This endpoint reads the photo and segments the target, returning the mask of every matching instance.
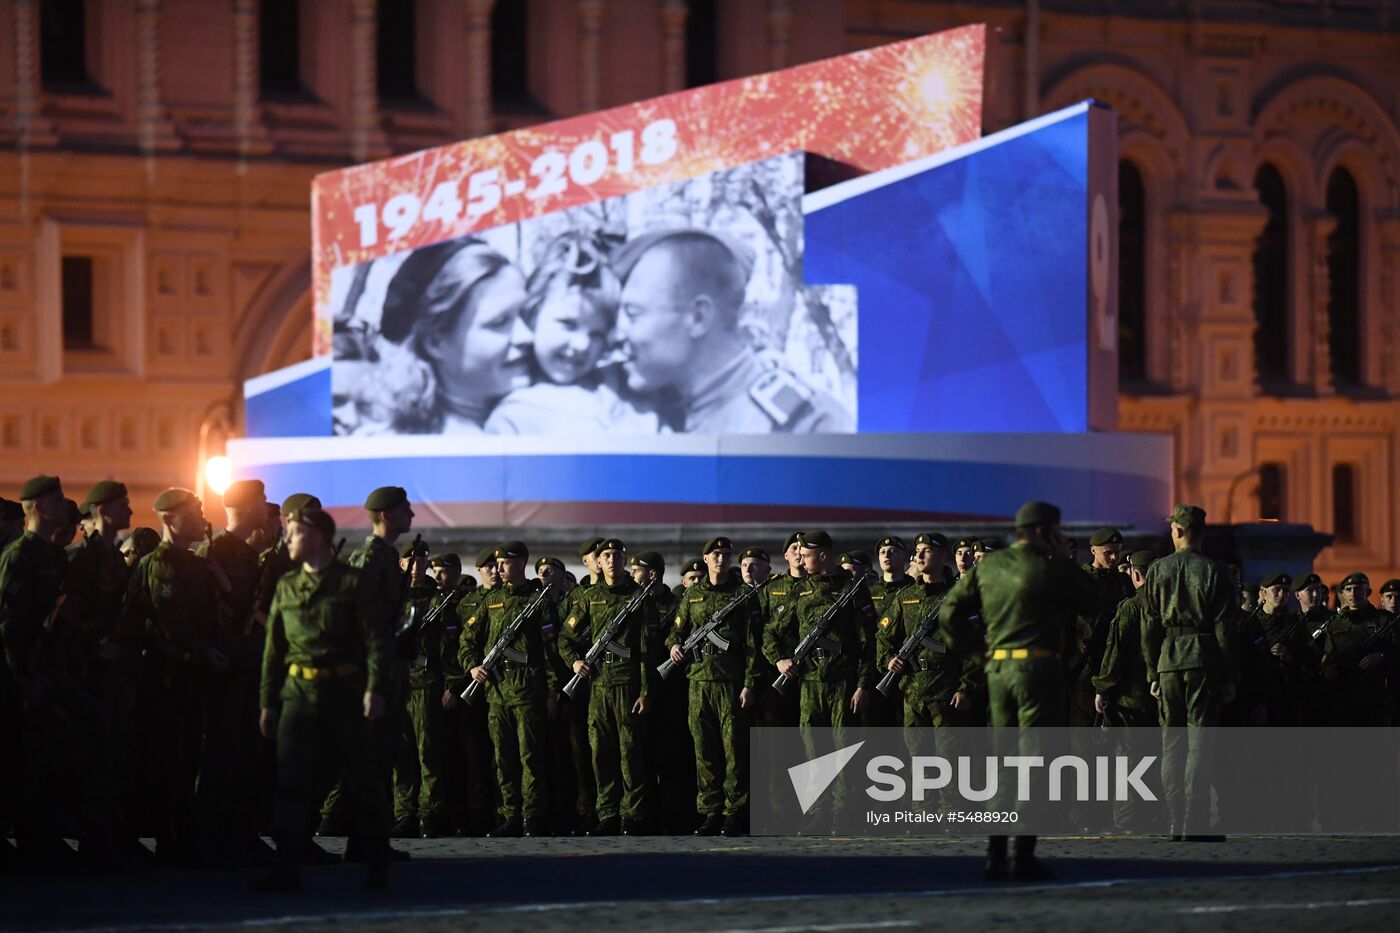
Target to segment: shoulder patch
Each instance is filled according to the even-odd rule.
[[[879,622],[880,627],[887,628],[891,625],[891,621],[889,617],[882,617]]]
[[[469,626],[474,626],[478,620],[476,615],[473,615],[467,620],[466,625]]]
[[[764,414],[779,427],[787,427],[809,405],[814,393],[785,369],[775,368],[765,372],[749,387],[749,396]]]
[[[570,615],[566,621],[566,626],[571,629],[576,628],[578,620],[576,616]]]
[[[674,624],[676,628],[681,628],[683,625],[683,621],[681,616],[677,615],[674,620]]]

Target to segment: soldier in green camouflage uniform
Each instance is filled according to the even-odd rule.
[[[447,758],[447,768],[451,776],[447,784],[449,807],[454,825],[460,835],[485,836],[499,823],[500,790],[495,778],[494,756],[487,723],[487,703],[458,702],[448,711],[449,729],[453,736]],[[471,680],[460,662],[461,635],[467,619],[474,617],[482,600],[500,588],[499,570],[495,558],[495,547],[480,551],[474,561],[478,585],[458,602],[455,618],[445,626],[441,649],[441,662],[447,690],[459,699]]]
[[[1200,839],[1209,822],[1212,751],[1205,728],[1220,725],[1222,707],[1234,698],[1239,662],[1233,651],[1231,624],[1239,608],[1227,568],[1198,552],[1205,530],[1205,511],[1193,506],[1178,505],[1169,518],[1175,553],[1152,563],[1140,594],[1144,611],[1144,651],[1152,695],[1160,700],[1160,724],[1169,730],[1163,733],[1163,784],[1172,837],[1190,835]]]
[[[574,784],[575,798],[573,835],[585,835],[598,823],[596,811],[597,788],[588,733],[589,683],[585,681],[572,698],[560,696],[560,717],[568,729],[570,756],[575,778]],[[559,605],[558,615],[561,620],[568,618],[590,590],[598,584],[601,578],[597,568],[597,549],[604,539],[596,536],[583,541],[577,553],[588,574],[573,587]]]
[[[557,715],[558,667],[549,655],[552,649],[541,630],[558,627],[555,605],[546,597],[533,617],[525,621],[510,648],[525,655],[526,661],[502,660],[495,678],[481,664],[506,628],[529,606],[543,586],[539,581],[526,579],[525,568],[530,553],[523,543],[510,540],[495,550],[503,586],[483,596],[463,625],[459,655],[460,667],[485,688],[488,704],[488,727],[494,748],[498,782],[501,789],[501,823],[489,834],[493,836],[547,835],[548,794],[547,785],[548,770],[544,747],[546,718]]]
[[[63,841],[59,807],[53,791],[58,773],[66,763],[59,760],[64,744],[64,688],[71,687],[66,660],[54,644],[54,622],[66,571],[63,551],[52,543],[52,534],[67,517],[59,478],[41,475],[26,482],[19,493],[24,512],[24,532],[0,553],[0,696],[0,752],[4,758],[0,780],[0,834],[12,823],[19,852],[10,856],[17,866],[44,872],[71,873],[79,869],[72,852]]]
[[[717,536],[708,543],[703,552],[708,577],[685,592],[677,608],[666,643],[672,663],[683,666],[689,686],[688,725],[694,746],[697,775],[697,810],[703,820],[696,835],[742,835],[746,830],[749,795],[747,719],[762,667],[756,660],[762,656],[762,612],[756,593],[728,616],[714,634],[729,645],[727,650],[707,641],[688,656],[681,647],[685,640],[749,587],[729,574],[733,551],[729,538]]]
[[[1387,665],[1396,655],[1396,647],[1400,642],[1394,626],[1368,647],[1367,642],[1389,624],[1390,618],[1369,603],[1371,588],[1366,573],[1355,572],[1344,578],[1341,584],[1341,605],[1327,626],[1322,663],[1322,674],[1333,686],[1331,723],[1343,726],[1389,726],[1391,722],[1390,699],[1386,679]]]
[[[647,719],[659,678],[655,669],[661,651],[651,635],[656,629],[656,603],[648,603],[622,627],[615,640],[631,654],[626,659],[609,652],[595,670],[583,660],[594,639],[599,638],[615,616],[640,588],[626,571],[626,546],[618,539],[607,539],[599,546],[597,560],[603,579],[574,602],[559,639],[560,654],[569,669],[591,681],[588,719],[593,768],[598,788],[596,809],[599,821],[589,835],[639,834],[644,830],[643,823],[648,817],[646,751]]]
[[[320,509],[304,508],[288,524],[288,554],[301,567],[279,579],[269,615],[260,689],[260,728],[263,735],[277,740],[278,772],[273,825],[278,847],[275,868],[252,884],[253,890],[267,892],[299,889],[299,868],[306,839],[305,817],[330,774],[341,774],[356,825],[354,836],[369,866],[366,888],[377,889],[387,886],[389,859],[389,800],[384,788],[383,761],[365,751],[373,744],[372,725],[386,715],[393,641],[381,594],[370,589],[368,575],[334,558],[335,521]]]
[[[1092,679],[1095,709],[1115,732],[1116,754],[1136,757],[1153,753],[1153,748],[1139,747],[1138,735],[1124,730],[1155,727],[1158,722],[1157,704],[1150,694],[1146,663],[1142,653],[1143,605],[1138,595],[1155,556],[1149,551],[1136,551],[1129,556],[1129,580],[1134,589],[1133,595],[1119,603],[1106,630],[1101,661]],[[1113,803],[1113,823],[1121,831],[1147,832],[1157,828],[1159,814],[1157,808],[1131,798]],[[1155,787],[1157,783],[1155,770],[1145,777]]]
[[[1093,611],[1097,597],[1086,576],[1069,561],[1067,542],[1060,530],[1061,510],[1045,502],[1028,502],[1019,509],[1015,518],[1018,540],[1012,547],[994,552],[961,576],[946,598],[939,619],[945,643],[956,653],[974,656],[985,654],[991,726],[998,727],[1064,726],[1069,698],[1064,653],[1072,641],[1075,616]],[[1006,836],[992,836],[984,876],[989,879],[1041,880],[1051,875],[1035,856],[1035,836],[1017,836],[1014,865],[1008,873]],[[1018,752],[1023,755],[1037,755],[1041,749],[1033,732],[1024,731]]]
[[[651,755],[647,764],[656,782],[659,831],[669,835],[683,835],[691,832],[697,826],[695,749],[688,723],[689,683],[678,671],[657,683],[654,710],[648,714],[653,726],[649,748]],[[678,596],[664,586],[665,562],[660,552],[648,551],[629,556],[628,563],[633,580],[640,587],[656,581],[652,599],[656,606],[655,619],[660,628],[655,634],[658,643],[663,642],[685,595]]]
[[[901,591],[915,583],[907,571],[909,563],[909,548],[901,537],[887,536],[879,541],[876,548],[879,578],[869,585],[869,594],[878,619],[883,619],[897,613]],[[899,725],[902,720],[902,703],[899,697],[888,700],[876,690],[869,695],[870,705],[866,718],[867,725],[874,727],[891,727]],[[884,666],[877,657],[877,670],[883,670]]]
[[[135,567],[128,588],[123,625],[126,630],[143,629],[149,637],[139,718],[145,722],[149,743],[140,757],[147,770],[140,783],[148,790],[147,804],[154,822],[158,859],[184,864],[203,863],[211,859],[211,833],[226,802],[226,776],[208,767],[205,744],[210,695],[223,684],[228,665],[218,594],[226,590],[215,566],[189,550],[207,532],[201,502],[191,491],[175,488],[163,492],[153,503],[163,527],[162,542]]]

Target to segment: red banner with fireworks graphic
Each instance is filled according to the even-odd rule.
[[[816,154],[862,172],[883,169],[969,142],[980,135],[985,28],[974,25],[774,72],[717,84],[521,130],[457,143],[324,174],[313,185],[313,237],[317,356],[330,353],[329,273],[340,267],[615,196],[624,195],[797,150]]]

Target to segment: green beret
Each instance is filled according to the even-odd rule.
[[[1188,528],[1205,525],[1206,512],[1195,506],[1179,503],[1165,520],[1171,523],[1176,524],[1184,528]]]
[[[844,553],[838,563],[851,563],[866,567],[872,566],[872,561],[870,555],[864,551],[857,550]]]
[[[371,512],[381,512],[389,510],[408,502],[408,496],[406,491],[403,487],[393,486],[384,486],[376,489],[369,494],[364,503],[364,508]]]
[[[517,540],[512,540],[501,543],[495,550],[495,557],[498,559],[510,559],[514,558],[523,559],[528,559],[529,555],[528,547],[522,542]]]
[[[537,572],[545,566],[552,566],[561,571],[565,570],[565,566],[561,560],[557,558],[549,556],[541,556],[536,560],[534,565]]]
[[[161,536],[155,529],[144,526],[138,526],[132,530],[124,543],[123,547],[135,552],[139,557],[151,552],[158,546],[161,540]]]
[[[1276,586],[1292,587],[1293,579],[1291,575],[1285,572],[1279,571],[1273,571],[1261,579],[1260,586],[1263,588],[1270,588]]]
[[[600,537],[594,537],[584,541],[580,546],[578,550],[578,556],[582,558],[596,553],[600,545],[604,539]]]
[[[1043,525],[1056,524],[1061,521],[1061,510],[1052,504],[1046,502],[1033,500],[1022,505],[1015,515],[1014,523],[1016,528],[1025,528]]]
[[[21,501],[33,501],[53,493],[62,493],[60,478],[56,476],[39,475],[28,480],[22,485],[19,496]]]
[[[299,510],[292,515],[290,520],[307,527],[313,528],[322,534],[328,544],[334,539],[336,531],[336,523],[330,514],[319,508],[308,506]]]
[[[980,553],[984,553],[993,551],[998,547],[999,543],[996,539],[990,538],[978,538],[973,551]]]
[[[659,572],[663,572],[665,568],[664,559],[660,553],[655,551],[641,552],[629,558],[629,565],[636,567],[642,567],[655,570]]]
[[[707,568],[703,561],[697,557],[687,562],[682,569],[682,575],[694,572],[707,573]]]
[[[64,527],[69,527],[79,525],[84,515],[84,511],[80,510],[76,502],[69,498],[65,498],[64,501],[65,514],[64,519]]]
[[[1102,546],[1110,544],[1121,544],[1123,540],[1121,533],[1115,529],[1106,527],[1101,528],[1094,532],[1090,540],[1090,546]]]
[[[473,576],[469,574],[465,574],[459,579],[459,584],[465,592],[470,592],[475,590],[479,585],[479,581]]]
[[[459,556],[454,553],[449,552],[436,555],[431,558],[429,562],[429,567],[450,567],[460,571],[461,563]]]
[[[1152,564],[1156,558],[1155,554],[1151,551],[1147,550],[1136,551],[1129,555],[1128,560],[1131,567],[1144,570]]]
[[[794,544],[800,542],[801,532],[794,532],[785,539],[783,550],[784,552]]]
[[[282,516],[287,517],[300,510],[307,507],[319,509],[323,506],[318,497],[308,493],[294,493],[284,500],[281,507]]]
[[[23,509],[20,503],[5,499],[0,497],[0,521],[9,522],[21,521],[23,518]]]
[[[831,537],[827,532],[821,530],[800,532],[798,542],[802,548],[811,549],[830,549],[833,545]]]
[[[474,566],[478,568],[492,566],[494,566],[496,552],[496,548],[486,548],[478,553]]]
[[[708,554],[719,549],[727,549],[732,551],[733,547],[730,539],[723,536],[719,536],[711,539],[702,550],[702,554]]]
[[[751,558],[757,559],[771,563],[771,558],[765,550],[759,547],[751,547],[744,550],[741,555],[741,560]]]
[[[604,551],[609,550],[615,550],[625,554],[627,549],[625,544],[619,539],[615,538],[608,538],[601,541],[597,549],[597,553],[600,554]]]
[[[903,539],[897,536],[886,536],[879,541],[876,548],[877,553],[881,548],[888,547],[894,547],[906,552],[909,550]]]
[[[1384,594],[1392,592],[1400,592],[1400,579],[1391,578],[1384,582],[1380,588],[1379,593]]]
[[[100,505],[115,501],[128,496],[127,487],[122,483],[111,480],[97,482],[89,491],[79,507],[86,512],[92,505]]]
[[[265,500],[266,496],[264,483],[260,480],[254,479],[246,479],[234,482],[224,492],[222,499],[225,506],[237,508],[246,507]]]
[[[1293,586],[1295,592],[1301,592],[1302,590],[1315,585],[1322,585],[1321,577],[1315,573],[1310,573],[1296,579]]]
[[[1339,586],[1342,588],[1353,585],[1362,585],[1369,586],[1369,578],[1365,573],[1357,571],[1347,575],[1341,582]]]
[[[916,548],[921,545],[926,545],[932,548],[939,549],[947,549],[949,543],[947,538],[939,533],[923,533],[916,536],[914,543]]]
[[[957,540],[953,550],[971,549],[975,550],[980,540],[975,537],[965,537]]]
[[[154,510],[158,513],[170,512],[188,505],[198,500],[192,491],[177,487],[172,487],[161,493],[156,499],[153,505]]]

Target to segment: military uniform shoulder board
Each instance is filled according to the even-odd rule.
[[[749,388],[749,397],[779,429],[789,427],[810,405],[815,392],[801,383],[793,374],[782,368],[772,368],[762,373]]]
[[[488,604],[488,610],[495,609],[499,609],[504,608],[505,604],[502,602],[500,603]]]
[[[922,600],[916,599],[907,599],[900,602],[905,605],[919,605]]]

